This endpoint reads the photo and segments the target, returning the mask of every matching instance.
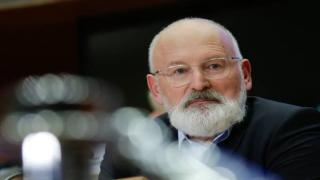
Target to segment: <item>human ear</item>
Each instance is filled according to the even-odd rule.
[[[154,98],[159,104],[163,104],[162,101],[161,95],[159,90],[159,86],[157,81],[154,75],[150,74],[147,74],[146,79],[147,77],[147,82],[149,90]]]
[[[245,85],[246,89],[247,90],[251,90],[252,86],[251,68],[251,65],[249,60],[247,59],[243,59],[242,62],[241,66],[244,80]]]

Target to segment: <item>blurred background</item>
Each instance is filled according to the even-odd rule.
[[[319,42],[320,38],[318,24],[317,6],[310,0],[301,1],[281,0],[178,0],[0,0],[0,117],[4,117],[9,111],[13,111],[18,108],[12,101],[12,93],[20,80],[28,76],[39,76],[47,74],[67,73],[95,78],[106,85],[107,102],[108,106],[100,106],[109,112],[123,106],[137,107],[146,111],[151,111],[145,76],[148,72],[147,56],[149,44],[153,36],[169,23],[183,17],[200,17],[212,19],[226,26],[237,38],[244,57],[248,58],[251,62],[253,67],[253,89],[250,94],[303,106],[311,106],[320,109],[320,73],[318,63]]]

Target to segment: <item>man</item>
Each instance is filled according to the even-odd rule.
[[[149,53],[149,65],[151,73],[146,76],[149,89],[157,102],[164,105],[170,119],[166,115],[159,117],[160,121],[170,121],[168,125],[174,133],[173,141],[178,141],[178,148],[182,148],[186,144],[190,147],[188,151],[190,156],[197,156],[197,152],[192,149],[210,149],[210,146],[215,145],[226,151],[243,158],[248,162],[256,164],[266,172],[271,172],[284,179],[320,179],[320,118],[319,112],[314,109],[295,106],[255,97],[247,97],[245,92],[252,88],[251,67],[249,60],[242,57],[236,40],[230,32],[220,24],[206,19],[196,18],[185,18],[172,23],[155,36],[150,46]],[[108,160],[112,154],[106,153],[105,159],[102,163],[100,178],[103,179],[104,175],[108,170]]]

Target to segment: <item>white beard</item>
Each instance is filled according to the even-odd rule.
[[[177,106],[171,107],[166,99],[164,101],[164,105],[168,112],[172,126],[185,133],[190,136],[207,137],[213,137],[219,133],[224,131],[229,128],[234,124],[242,120],[245,114],[246,91],[244,85],[242,85],[239,96],[236,100],[230,100],[221,95],[213,90],[198,91],[194,91],[182,99],[182,100]],[[197,98],[206,99],[217,99],[220,103],[211,103],[203,105],[195,106],[188,106],[188,102],[192,100]]]

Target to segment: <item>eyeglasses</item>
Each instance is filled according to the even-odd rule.
[[[200,69],[203,75],[208,79],[214,80],[215,79],[221,79],[227,77],[230,72],[231,69],[234,62],[237,62],[243,60],[240,58],[234,57],[228,58],[221,57],[217,58],[213,58],[199,65]],[[193,73],[194,70],[192,69],[190,65],[182,64],[180,64],[176,65],[170,66],[162,70],[158,70],[155,72],[150,74],[156,75],[160,75],[166,77],[173,87],[180,87],[185,85],[191,82]]]

